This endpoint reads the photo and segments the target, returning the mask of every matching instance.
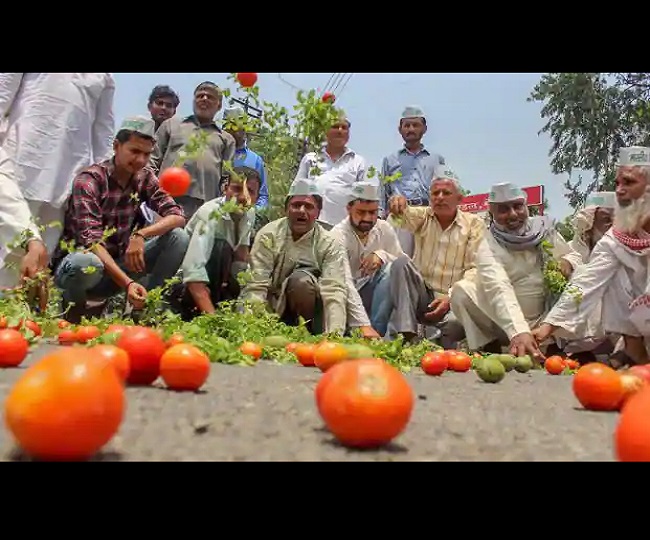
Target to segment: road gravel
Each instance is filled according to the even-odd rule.
[[[473,373],[446,373],[440,377],[430,377],[415,371],[408,375],[417,396],[413,417],[405,432],[387,448],[370,451],[352,451],[339,446],[324,428],[315,407],[313,392],[320,373],[313,368],[281,365],[263,361],[251,368],[213,364],[209,380],[201,393],[175,393],[161,387],[127,388],[128,411],[120,432],[96,459],[130,461],[607,461],[613,460],[613,434],[618,414],[583,411],[572,395],[570,376],[550,376],[540,370],[523,374],[512,372],[499,384],[484,383]],[[25,367],[52,348],[45,346],[33,352],[21,368],[0,371],[0,400],[4,398]],[[26,459],[16,451],[7,430],[0,428],[0,460]]]

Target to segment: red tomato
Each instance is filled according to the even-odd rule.
[[[631,367],[628,371],[636,376],[640,378],[650,384],[650,365],[636,365]]]
[[[236,78],[239,83],[242,87],[247,88],[253,87],[256,83],[258,79],[257,73],[237,73]]]
[[[164,170],[159,177],[159,186],[170,195],[174,197],[185,195],[190,187],[191,180],[191,176],[185,169],[178,167],[171,167]]]
[[[335,95],[333,93],[329,92],[325,92],[321,98],[322,102],[327,103],[334,103],[336,99]]]
[[[433,351],[425,354],[421,360],[421,367],[425,374],[435,376],[441,375],[444,371],[448,369],[449,365],[448,357],[444,351]]]
[[[128,353],[131,361],[131,367],[127,382],[130,384],[144,386],[152,384],[160,375],[160,366],[161,358],[166,350],[165,343],[159,334],[154,329],[141,326],[133,326],[125,329],[119,336],[116,345]]]

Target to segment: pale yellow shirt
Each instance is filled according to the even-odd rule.
[[[407,207],[400,226],[414,235],[414,250],[413,261],[428,286],[439,294],[448,295],[451,286],[464,277],[469,270],[475,273],[475,256],[486,229],[483,219],[476,215],[459,210],[452,224],[444,231],[430,207]]]

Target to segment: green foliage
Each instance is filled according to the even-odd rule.
[[[569,178],[564,184],[570,205],[574,208],[581,207],[589,193],[598,187],[605,189],[613,189],[616,161],[621,147],[638,144],[645,145],[650,142],[650,74],[642,73],[546,73],[533,90],[527,101],[543,103],[540,116],[547,121],[539,133],[548,133],[553,143],[549,152],[552,171],[556,174],[568,174]],[[593,174],[595,180],[584,186],[581,175],[574,184],[570,177],[575,170],[587,171]]]

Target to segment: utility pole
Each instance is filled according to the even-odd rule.
[[[231,105],[235,103],[243,106],[245,112],[248,116],[257,120],[261,119],[263,112],[262,110],[250,104],[250,97],[248,94],[244,100],[236,98],[231,98],[230,101]]]

